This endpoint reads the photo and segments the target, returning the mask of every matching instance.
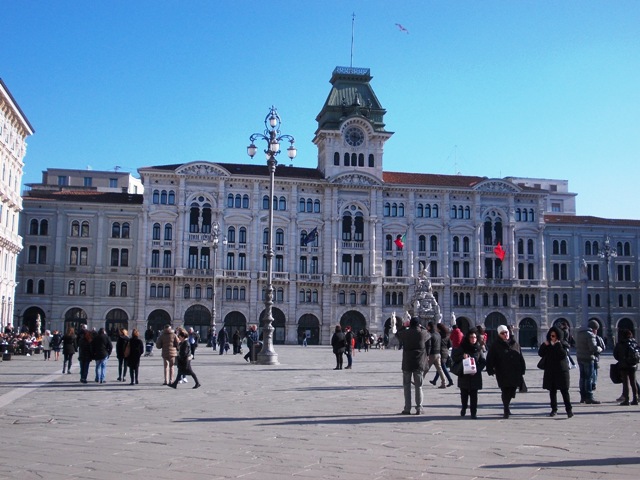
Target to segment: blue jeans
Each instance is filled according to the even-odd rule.
[[[100,360],[95,360],[96,365],[95,368],[96,381],[103,383],[105,380],[108,357],[105,358]]]
[[[421,370],[409,371],[403,371],[404,405],[404,412],[410,412],[412,404],[411,399],[411,385],[412,379],[415,387],[415,401],[417,410],[422,410],[423,392],[422,386],[423,382],[423,373]]]
[[[580,377],[579,381],[579,385],[581,400],[593,400],[594,368],[594,361],[593,360],[589,361],[580,361],[578,362]]]
[[[349,350],[345,351],[346,358],[348,363],[347,368],[351,368],[352,364],[352,352]]]

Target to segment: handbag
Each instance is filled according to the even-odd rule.
[[[610,377],[611,381],[615,384],[621,384],[622,382],[622,376],[620,371],[620,367],[619,363],[612,363],[614,364],[610,364]]]
[[[451,373],[457,376],[461,376],[463,375],[463,371],[462,362],[456,362],[451,365],[450,369],[449,369]]]
[[[539,361],[537,365],[537,368],[543,370],[545,369],[546,359],[546,357],[542,357]]]
[[[462,364],[463,370],[463,374],[468,375],[473,375],[477,372],[477,368],[475,360],[473,357],[463,358]]]

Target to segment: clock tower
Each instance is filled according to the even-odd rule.
[[[332,88],[322,109],[316,118],[318,125],[313,142],[318,146],[318,168],[327,179],[346,173],[363,173],[374,176],[382,182],[384,143],[394,134],[385,130],[384,117],[386,110],[382,108],[370,84],[371,76],[368,68],[336,67],[333,72],[331,80]]]

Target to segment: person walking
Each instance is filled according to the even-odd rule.
[[[258,341],[257,325],[254,324],[250,325],[246,335],[246,339],[248,352],[244,357],[245,361],[250,363],[251,361],[256,359],[253,356],[253,350],[254,346]]]
[[[77,352],[78,348],[77,339],[74,328],[73,327],[69,327],[66,334],[62,340],[63,366],[62,373],[70,374],[70,370],[71,368],[73,355]]]
[[[476,373],[472,374],[463,374],[460,366],[460,373],[458,376],[458,388],[460,389],[461,407],[460,416],[464,417],[469,407],[471,418],[476,420],[477,416],[478,396],[478,391],[482,389],[482,376],[481,372],[485,365],[485,361],[482,355],[482,349],[478,339],[478,335],[476,329],[472,328],[466,334],[458,347],[453,349],[452,354],[452,361],[454,365],[462,363],[465,358],[474,358],[476,365]]]
[[[54,355],[54,361],[58,361],[60,357],[60,353],[62,345],[62,341],[63,337],[58,330],[54,330],[52,334],[51,341],[50,343],[52,351]]]
[[[415,390],[415,401],[416,415],[423,414],[422,400],[423,402],[423,373],[426,367],[427,355],[426,345],[429,338],[427,331],[421,326],[417,317],[414,317],[410,320],[409,325],[400,330],[396,334],[402,344],[402,364],[404,399],[404,407],[400,414],[408,415],[411,414],[412,403],[411,402],[411,386],[413,382]]]
[[[636,372],[638,363],[639,347],[631,331],[627,329],[621,329],[619,336],[619,340],[614,349],[613,354],[615,359],[618,360],[622,379],[623,387],[621,406],[638,405],[638,386],[636,380]],[[631,389],[632,398],[630,402],[630,391]]]
[[[435,366],[438,375],[441,380],[441,385],[437,388],[444,389],[447,387],[445,380],[445,376],[441,364],[441,355],[442,345],[441,336],[438,330],[436,330],[434,323],[430,321],[427,325],[427,330],[429,334],[429,339],[427,343],[427,352],[428,360],[425,375],[432,366]]]
[[[118,362],[118,376],[117,381],[125,381],[127,372],[127,361],[125,357],[125,351],[130,340],[128,336],[128,330],[124,328],[120,329],[118,338],[116,341],[116,354]]]
[[[345,335],[342,331],[341,325],[337,324],[334,333],[331,339],[331,343],[336,360],[336,366],[333,370],[338,370],[342,369],[343,365],[343,355],[345,351],[346,347],[346,339]]]
[[[521,386],[526,369],[526,365],[519,345],[514,339],[510,337],[509,330],[506,325],[500,325],[497,330],[498,337],[489,348],[486,360],[486,367],[488,375],[495,375],[500,389],[503,406],[503,418],[508,419],[511,414],[510,407],[511,400],[515,398],[517,389]]]
[[[172,388],[177,389],[178,379],[189,374],[193,379],[195,383],[193,389],[197,389],[201,386],[195,373],[191,367],[191,349],[188,340],[189,334],[183,328],[179,328],[177,337],[179,342],[177,361],[178,371],[176,378],[173,382],[168,385]]]
[[[189,329],[188,338],[192,357],[195,358],[195,353],[200,341],[200,336],[198,332],[192,328]]]
[[[43,352],[43,356],[45,361],[50,360],[52,348],[51,343],[52,338],[49,330],[45,330],[44,334],[42,337],[41,343]]]
[[[232,336],[233,354],[235,355],[240,353],[241,345],[242,341],[240,333],[236,328]]]
[[[128,343],[128,354],[125,359],[126,362],[129,369],[130,379],[130,385],[138,384],[138,377],[140,361],[145,349],[145,345],[141,339],[138,329],[133,328],[132,335]],[[124,382],[124,375],[123,380]]]
[[[91,346],[93,339],[93,333],[87,328],[81,329],[83,335],[79,338],[78,345],[78,357],[80,368],[80,379],[81,383],[87,383],[89,368],[92,358],[92,351]]]
[[[577,333],[576,346],[576,354],[580,375],[579,385],[580,391],[580,403],[593,404],[600,404],[600,402],[594,399],[593,392],[593,386],[595,363],[595,355],[603,350],[597,346],[596,336],[599,326],[597,320],[590,320],[587,326],[582,327]]]
[[[345,354],[347,358],[347,365],[344,369],[352,369],[353,357],[353,350],[355,343],[355,336],[350,325],[345,328]]]
[[[452,343],[450,339],[450,333],[447,327],[442,323],[438,323],[436,327],[441,337],[441,365],[442,371],[448,382],[447,387],[453,386],[453,382],[449,372],[448,364],[450,359],[450,350],[452,347]],[[440,377],[440,373],[436,372],[435,376],[430,382],[434,387]],[[459,346],[461,342],[456,345]]]
[[[179,344],[178,338],[172,329],[171,325],[167,324],[156,341],[156,348],[161,349],[164,367],[164,380],[163,385],[170,384],[173,380],[175,360],[177,355],[177,351]]]
[[[227,332],[223,326],[219,331],[217,339],[219,346],[219,355],[223,355],[229,348],[229,337]]]
[[[95,370],[95,381],[102,384],[106,382],[106,373],[108,360],[113,350],[113,345],[104,328],[100,328],[97,334],[93,339],[91,343],[91,350],[93,359],[96,363]]]
[[[538,353],[542,360],[544,369],[543,380],[543,389],[548,390],[549,392],[551,410],[549,414],[550,418],[556,416],[558,407],[557,400],[557,391],[559,390],[562,396],[568,418],[571,418],[573,415],[569,392],[570,384],[570,369],[567,352],[562,342],[563,334],[561,329],[553,325],[549,330],[546,336],[546,340],[540,345]]]

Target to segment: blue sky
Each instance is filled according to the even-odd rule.
[[[636,209],[640,168],[640,1],[493,1],[422,1],[332,0],[320,1],[136,1],[4,0],[0,20],[0,74],[37,132],[28,141],[24,183],[39,182],[42,170],[52,167],[112,170],[116,165],[135,174],[138,167],[206,160],[217,162],[249,162],[246,152],[249,134],[262,130],[269,107],[275,104],[283,120],[282,131],[296,137],[298,166],[316,167],[318,153],[312,141],[317,124],[315,120],[329,92],[333,67],[350,65],[352,13],[356,13],[353,66],[371,68],[373,88],[386,111],[386,127],[395,133],[385,147],[384,170],[502,177],[517,176],[568,179],[571,191],[578,193],[578,214],[615,218],[640,218]]]

